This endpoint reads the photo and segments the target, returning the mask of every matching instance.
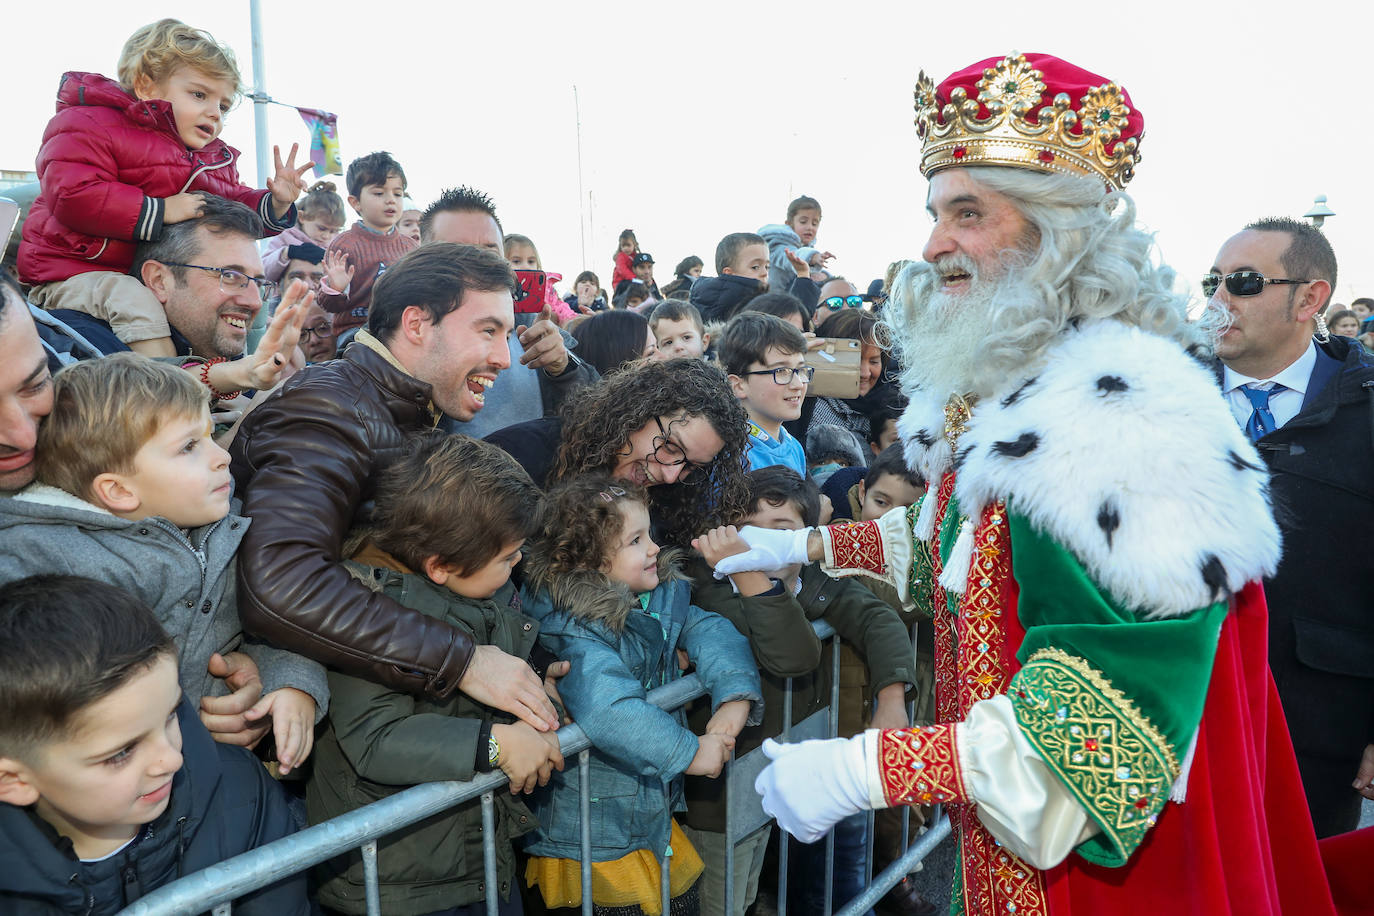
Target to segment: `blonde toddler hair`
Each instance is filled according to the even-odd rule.
[[[225,80],[232,85],[235,98],[243,93],[243,85],[233,52],[218,42],[207,32],[193,28],[177,20],[167,18],[140,28],[126,42],[119,58],[117,74],[122,87],[132,94],[138,77],[145,76],[156,83],[161,83],[180,67],[190,67],[215,78]]]

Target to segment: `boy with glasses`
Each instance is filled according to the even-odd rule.
[[[733,391],[745,409],[750,419],[748,461],[752,470],[777,465],[789,467],[804,477],[806,473],[806,456],[800,443],[781,426],[785,422],[799,418],[813,369],[804,365],[808,342],[795,326],[775,316],[758,312],[743,312],[730,321],[722,333],[719,348],[719,359],[728,376]]]

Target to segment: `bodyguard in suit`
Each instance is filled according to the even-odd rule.
[[[1275,575],[1264,583],[1270,611],[1270,663],[1289,725],[1314,823],[1319,838],[1356,828],[1362,796],[1374,798],[1374,428],[1374,356],[1353,339],[1329,335],[1319,314],[1335,287],[1337,264],[1331,245],[1317,228],[1286,217],[1255,221],[1224,244],[1203,284],[1211,312],[1223,323],[1216,347],[1223,390],[1236,421],[1255,442],[1271,473],[1275,514],[1283,534],[1283,558]]]

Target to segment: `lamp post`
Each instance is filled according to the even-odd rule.
[[[1327,205],[1327,197],[1324,195],[1319,195],[1314,200],[1313,206],[1302,217],[1311,220],[1315,227],[1321,228],[1326,218],[1336,215]]]

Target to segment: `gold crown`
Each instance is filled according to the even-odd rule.
[[[915,87],[915,124],[923,145],[920,169],[925,177],[950,166],[985,164],[1014,166],[1050,172],[1102,178],[1112,187],[1122,189],[1134,177],[1134,165],[1140,161],[1137,137],[1121,138],[1131,112],[1121,89],[1113,82],[1090,88],[1074,110],[1068,93],[1058,92],[1050,104],[1043,104],[1046,88],[1041,70],[1033,68],[1022,54],[1003,58],[996,66],[984,69],[976,99],[970,99],[964,86],[952,88],[948,102],[940,107],[934,82],[922,71]],[[1035,121],[1026,117],[1038,107]],[[987,117],[979,118],[980,107],[987,111]]]

